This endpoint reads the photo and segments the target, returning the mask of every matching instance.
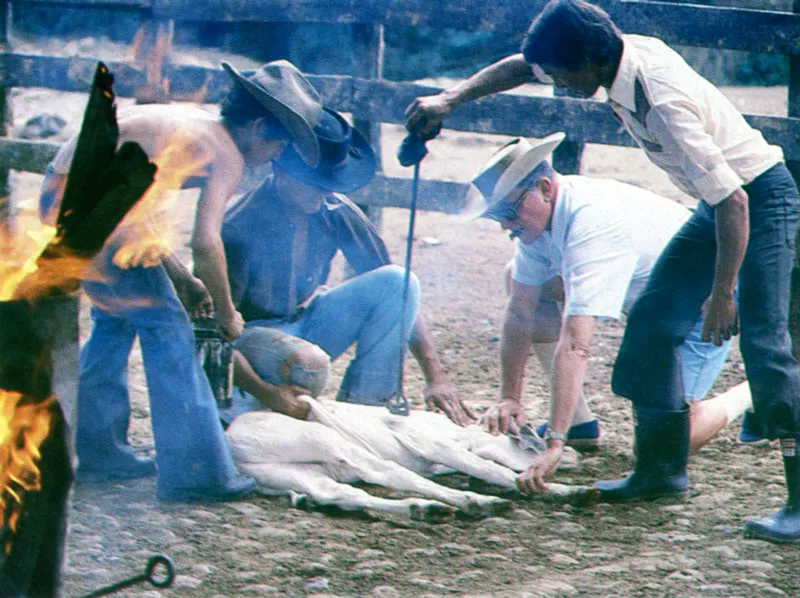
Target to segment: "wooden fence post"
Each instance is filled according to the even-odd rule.
[[[580,174],[580,167],[582,154],[585,146],[583,142],[574,141],[569,139],[564,139],[553,152],[552,163],[554,169],[558,172],[564,174]],[[554,86],[553,89],[555,97],[574,97],[564,90]]]
[[[13,116],[10,95],[10,88],[8,80],[8,70],[5,58],[2,65],[2,84],[0,84],[0,137],[7,137],[13,128]],[[0,222],[8,223],[11,216],[11,203],[10,172],[7,168],[0,171]],[[4,55],[12,51],[9,42],[8,33],[11,17],[11,3],[7,0],[0,0],[0,50]]]
[[[135,91],[136,104],[161,103],[168,103],[170,99],[169,90],[164,87],[165,75],[171,59],[174,30],[174,20],[151,18],[145,21],[137,35],[134,59],[137,65],[144,65],[146,76],[146,86]]]
[[[791,278],[791,287],[789,325],[789,330],[792,340],[792,348],[794,356],[800,360],[800,243],[800,232],[795,240],[795,253],[794,266]],[[800,55],[794,54],[789,56],[790,71],[788,89],[788,117],[800,117]],[[787,166],[793,176],[796,184],[800,184],[800,161],[787,161]],[[793,0],[793,13],[800,13],[800,0]]]
[[[353,24],[352,29],[353,55],[352,73],[354,77],[366,79],[382,79],[384,44],[384,31],[382,25],[362,24]],[[380,123],[362,119],[354,118],[353,126],[363,134],[376,152],[379,168],[381,172],[381,142]],[[382,209],[378,207],[360,206],[380,231],[382,222]]]

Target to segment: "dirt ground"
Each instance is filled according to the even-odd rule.
[[[173,588],[160,590],[141,584],[116,595],[149,597],[316,596],[741,596],[800,594],[800,557],[797,550],[742,538],[743,519],[773,511],[785,500],[777,447],[757,448],[737,446],[735,424],[690,459],[691,496],[687,504],[597,505],[581,509],[515,497],[516,510],[506,517],[475,521],[461,518],[437,526],[387,514],[341,514],[293,510],[285,499],[258,497],[235,503],[214,505],[173,505],[156,502],[153,479],[106,485],[76,485],[72,496],[64,596],[78,596],[142,571],[147,558],[156,552],[171,556],[179,573]],[[434,334],[443,362],[462,396],[480,413],[495,400],[498,389],[498,337],[503,300],[501,272],[514,246],[493,222],[462,223],[457,217],[425,212],[418,216],[413,267],[422,282],[424,315]],[[581,483],[618,476],[631,468],[631,421],[629,404],[609,393],[609,378],[623,323],[601,323],[584,388],[602,425],[602,452],[583,460],[578,470],[556,474],[555,481]],[[423,173],[465,182],[502,139],[447,133],[429,145],[432,154],[423,164]],[[633,181],[680,201],[685,201],[638,150],[590,146],[584,158],[584,173]],[[17,125],[45,110],[68,119],[67,135],[79,127],[85,96],[26,89],[13,97]],[[131,360],[132,423],[130,440],[142,455],[153,451],[146,392],[139,352]],[[785,89],[726,89],[745,111],[785,114]],[[396,264],[403,261],[408,211],[384,210],[384,233]],[[546,415],[546,393],[538,368],[531,359],[525,397],[530,416],[539,421]],[[402,134],[394,127],[384,127],[384,169],[395,174],[402,170],[391,162]],[[717,393],[744,379],[741,362],[736,350],[714,389]],[[34,199],[40,176],[18,175],[14,194],[18,205]],[[406,388],[415,408],[421,408],[422,378],[412,359],[406,371]],[[466,488],[471,482],[456,474],[440,480],[447,485]],[[345,365],[340,359],[329,391],[333,392]],[[192,196],[185,196],[185,221],[191,222]],[[84,309],[81,335],[88,332]]]

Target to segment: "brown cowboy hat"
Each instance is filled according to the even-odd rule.
[[[314,128],[322,119],[322,108],[320,96],[303,74],[291,63],[285,60],[278,60],[263,65],[254,72],[242,73],[224,61],[222,66],[232,79],[240,84],[272,114],[276,117],[292,136],[292,145],[303,160],[311,166],[317,166],[320,158],[320,150]]]
[[[352,192],[366,185],[374,176],[377,166],[377,157],[367,140],[336,111],[325,108],[320,122],[314,130],[320,145],[320,161],[316,167],[311,167],[299,157],[293,148],[287,148],[274,163],[298,181],[321,190],[345,193]]]

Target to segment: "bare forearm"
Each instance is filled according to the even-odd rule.
[[[588,350],[581,347],[573,346],[565,339],[560,342],[555,354],[549,424],[550,428],[556,432],[566,433],[570,427],[581,392],[589,355]]]
[[[426,384],[430,385],[438,383],[445,377],[445,373],[437,352],[431,335],[421,315],[417,319],[417,320],[409,342],[409,349],[421,368]]]
[[[714,208],[717,251],[715,266],[715,274],[712,292],[732,297],[735,287],[740,267],[744,257],[749,239],[749,221],[748,196],[741,188],[729,196]]]
[[[512,89],[520,85],[533,81],[534,77],[530,65],[526,62],[520,53],[505,58],[477,72],[469,78],[443,92],[447,99],[451,109],[464,103],[495,93]]]
[[[501,335],[500,358],[501,373],[500,398],[511,398],[521,403],[523,392],[523,385],[525,368],[532,342],[531,337],[533,330],[533,317],[522,313],[517,313],[511,310],[506,310]]]
[[[227,315],[232,314],[235,310],[231,297],[224,251],[221,240],[193,246],[193,258],[197,275],[206,287],[214,302],[215,310]]]

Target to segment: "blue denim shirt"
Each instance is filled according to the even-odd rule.
[[[274,191],[273,179],[271,175],[257,188],[229,208],[223,221],[222,233],[233,300],[245,321],[269,319],[291,318],[302,304],[312,296],[317,288],[326,282],[333,257],[339,249],[354,270],[359,274],[390,263],[387,249],[374,226],[354,203],[341,194],[330,194],[318,213],[307,215],[305,243],[298,237],[298,227],[290,221],[283,204]],[[294,249],[296,242],[301,242],[301,246]]]

